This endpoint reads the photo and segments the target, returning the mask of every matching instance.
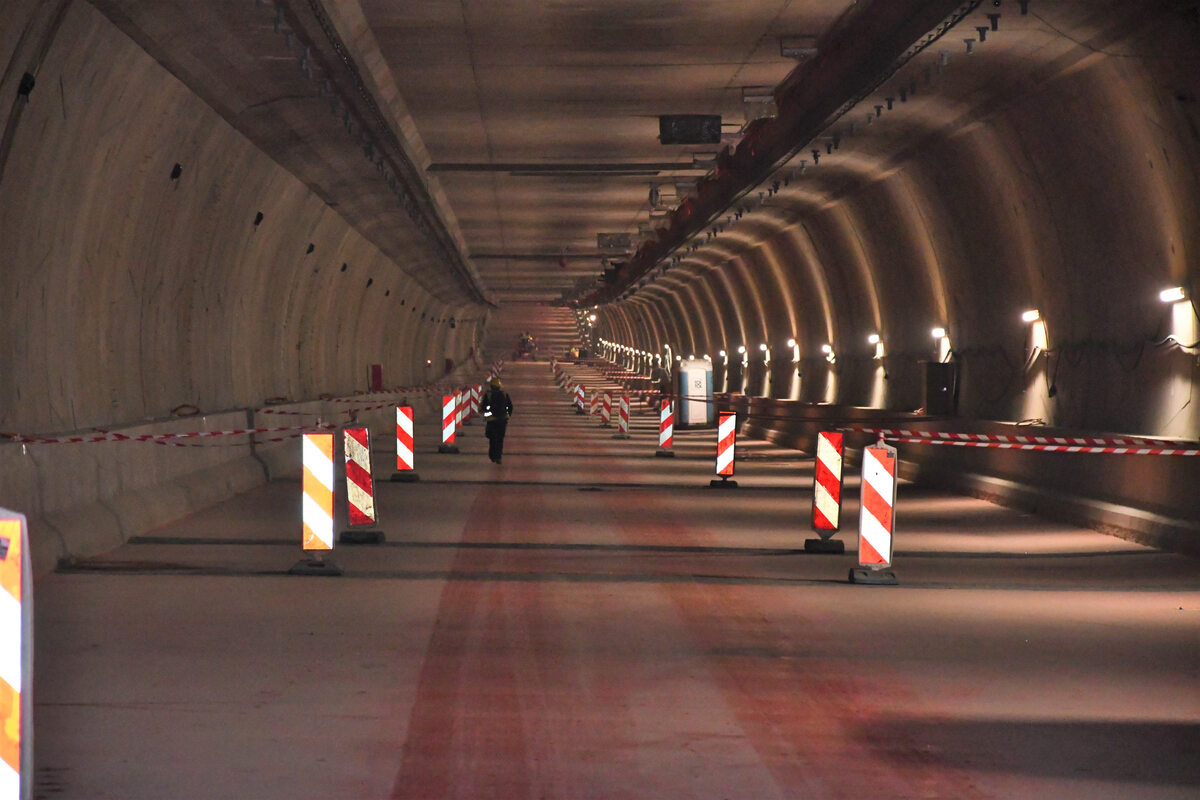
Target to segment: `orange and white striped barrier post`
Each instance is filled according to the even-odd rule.
[[[438,449],[438,453],[460,453],[459,449],[455,444],[455,424],[457,409],[456,395],[444,395],[442,399],[442,441]]]
[[[876,445],[864,448],[863,454],[858,566],[850,571],[849,578],[852,583],[895,585],[898,581],[891,568],[893,549],[894,513],[896,494],[897,450],[879,441]]]
[[[0,797],[26,800],[33,797],[34,776],[32,738],[33,599],[32,569],[30,560],[27,521],[24,515],[0,508],[0,615],[2,622],[0,637],[0,714],[3,718],[3,730],[0,734]]]
[[[414,418],[412,406],[396,406],[396,471],[391,477],[392,482],[415,482],[419,480],[418,474],[415,470],[414,445]]]
[[[324,560],[323,553],[332,550],[334,545],[334,436],[330,433],[309,433],[302,436],[302,548],[309,557],[295,564],[289,572],[293,574],[314,575],[341,575],[341,569],[331,562]]]
[[[601,411],[601,427],[611,427],[611,422],[612,402],[611,393],[603,393]]]
[[[812,528],[820,538],[805,540],[805,552],[841,554],[845,552],[844,542],[830,538],[840,529],[841,496],[843,480],[844,436],[841,432],[818,432],[813,487]]]
[[[585,387],[581,384],[577,384],[574,393],[576,408],[576,413],[581,415],[586,413],[585,408]]]
[[[597,391],[593,391],[590,398],[589,405],[589,416],[595,416],[599,414],[600,408],[600,396]]]
[[[620,439],[630,439],[629,424],[630,408],[628,395],[622,395],[619,401],[618,424],[618,432],[611,438]]]
[[[674,417],[673,404],[670,399],[665,398],[661,400],[660,417],[659,442],[655,455],[659,457],[674,457],[673,444],[673,421]]]
[[[374,498],[369,429],[365,427],[348,427],[343,430],[345,478],[349,530],[341,531],[338,542],[353,544],[381,544],[385,539],[383,531],[368,529],[378,522]]]
[[[718,478],[710,481],[710,488],[737,488],[737,482],[731,478],[734,474],[736,427],[736,413],[729,411],[718,412],[717,441],[717,449],[715,471]]]

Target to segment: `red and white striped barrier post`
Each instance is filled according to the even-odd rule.
[[[288,571],[292,574],[309,575],[341,575],[341,569],[331,561],[324,560],[323,553],[334,548],[334,436],[330,433],[309,433],[302,437],[302,546],[308,558],[299,562]]]
[[[715,472],[719,479],[710,480],[710,488],[737,488],[737,482],[731,478],[734,474],[736,427],[736,413],[729,411],[718,412],[716,468]]]
[[[891,568],[893,548],[894,514],[896,496],[897,450],[881,442],[865,448],[863,453],[858,568],[850,570],[849,578],[852,583],[895,585],[898,581]]]
[[[475,416],[480,413],[482,404],[483,388],[482,384],[476,384],[472,391],[472,412]]]
[[[396,406],[396,470],[391,477],[392,482],[415,482],[419,480],[418,474],[415,470],[414,451],[414,418],[412,406]]]
[[[611,427],[611,418],[612,402],[611,393],[603,393],[601,409],[601,427]]]
[[[380,544],[385,538],[382,531],[366,528],[378,523],[374,497],[369,429],[365,427],[347,427],[343,431],[345,478],[349,530],[341,531],[338,542],[353,544]]]
[[[469,389],[465,387],[459,389],[457,393],[458,402],[457,421],[457,426],[460,428],[470,424],[470,402]]]
[[[576,413],[581,415],[586,413],[585,406],[585,389],[583,385],[577,384],[574,391],[574,395],[576,408]]]
[[[820,538],[805,540],[805,552],[841,554],[845,552],[844,542],[830,538],[840,529],[841,496],[843,480],[844,446],[842,432],[819,432],[817,438],[817,444],[814,471],[812,516],[812,528]]]
[[[673,404],[671,400],[663,398],[661,402],[660,417],[659,443],[655,455],[659,457],[674,457],[673,444]]]
[[[442,441],[438,449],[438,453],[460,453],[459,449],[455,444],[455,424],[457,404],[455,395],[444,395],[442,399]]]
[[[618,425],[618,432],[611,438],[620,439],[630,439],[629,429],[630,415],[629,395],[621,395],[619,402]]]
[[[3,730],[0,735],[0,797],[25,800],[33,797],[34,772],[32,740],[33,614],[33,584],[29,548],[27,521],[24,515],[0,508],[0,602],[0,614],[3,618],[0,624],[0,707],[3,711]]]

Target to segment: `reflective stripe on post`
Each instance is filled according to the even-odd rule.
[[[736,417],[735,412],[720,412],[718,424],[716,470],[717,476],[732,476],[734,472]]]
[[[456,399],[454,395],[443,396],[442,411],[442,441],[443,445],[449,445],[454,443],[455,439],[455,427]]]
[[[843,433],[819,432],[817,439],[817,448],[814,475],[812,526],[818,533],[839,531],[840,526],[840,508],[843,477]]]
[[[575,386],[575,404],[579,412],[583,413],[585,409],[585,389],[583,385],[580,384]]]
[[[348,509],[348,520],[350,525],[369,525],[377,522],[373,496],[373,485],[371,469],[370,436],[368,428],[362,427],[344,429],[344,453],[346,486]]]
[[[0,736],[0,797],[25,800],[32,797],[34,776],[31,744],[32,674],[33,657],[32,572],[29,557],[27,522],[25,516],[0,508],[0,716],[3,726]]]
[[[303,505],[302,512],[303,550],[332,550],[334,537],[333,504],[334,471],[333,456],[333,434],[325,433],[303,435],[302,474]]]
[[[627,395],[622,395],[620,399],[619,416],[619,420],[618,424],[620,433],[629,435],[630,411],[629,399]]]
[[[671,401],[664,398],[661,402],[660,419],[659,448],[671,448],[673,443],[673,406]]]
[[[413,411],[411,407],[399,406],[396,409],[396,452],[397,460],[396,467],[397,471],[414,470],[413,417]]]

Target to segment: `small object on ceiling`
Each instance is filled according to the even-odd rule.
[[[817,45],[818,37],[814,35],[788,35],[779,37],[780,53],[782,57],[801,60],[815,57],[820,52]]]
[[[175,163],[170,174],[170,181],[177,181],[181,176],[182,172],[182,168],[180,163]]]
[[[256,228],[260,225],[264,218],[263,212],[259,211],[256,215],[253,222],[253,226]]]
[[[658,138],[663,145],[683,144],[718,144],[721,140],[721,115],[703,115],[691,114],[689,115],[660,115],[659,120],[660,133]]]

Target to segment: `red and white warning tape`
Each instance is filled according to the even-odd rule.
[[[976,442],[1066,446],[1103,447],[1166,448],[1177,449],[1181,442],[1164,439],[1134,436],[1102,438],[1092,437],[1060,437],[932,431],[849,426],[841,428],[848,431],[878,434],[888,438],[901,437],[919,440],[961,442]]]
[[[179,433],[126,435],[114,432],[104,432],[93,435],[56,437],[9,435],[8,442],[19,444],[70,444],[112,442],[133,442],[174,443],[178,440],[191,440],[230,436],[254,435],[286,432],[300,434],[315,429],[332,429],[338,426],[324,424],[320,425],[257,428],[214,431],[196,431]],[[281,441],[289,437],[281,437],[270,441]]]
[[[1200,456],[1200,449],[1153,447],[1085,446],[1077,445],[1025,444],[1009,442],[983,441],[968,441],[885,435],[887,441],[912,444],[922,444],[1032,451],[1095,454],[1180,456]]]

